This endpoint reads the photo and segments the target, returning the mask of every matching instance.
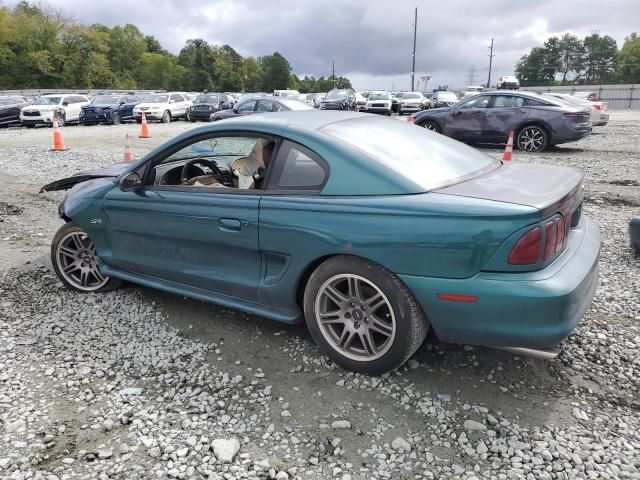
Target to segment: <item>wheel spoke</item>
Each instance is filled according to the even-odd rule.
[[[76,262],[73,262],[63,267],[63,271],[66,273],[70,273],[80,268],[77,264]]]
[[[323,293],[334,303],[338,306],[349,300],[332,285],[328,285],[325,289]]]
[[[327,324],[344,324],[345,322],[342,316],[342,312],[339,310],[325,313],[320,313],[319,318],[322,323]]]
[[[377,353],[378,349],[371,335],[371,331],[368,329],[364,332],[358,332],[359,337],[364,349],[368,355],[374,355]]]
[[[62,246],[59,248],[59,252],[66,256],[71,258],[75,260],[76,256],[76,251],[68,247]]]
[[[354,298],[359,301],[363,300],[362,299],[359,282],[357,278],[352,277],[348,277],[348,294],[350,298]]]
[[[375,316],[372,316],[369,325],[369,329],[387,337],[391,336],[393,331],[393,327]]]
[[[72,239],[78,251],[79,250],[83,250],[84,248],[84,246],[80,237],[81,236],[77,234],[72,236]]]
[[[339,339],[338,343],[343,349],[347,350],[350,346],[356,334],[354,331],[350,330],[345,326]]]
[[[99,282],[103,282],[104,281],[104,277],[102,275],[99,271],[97,267],[94,267],[91,271],[91,272],[96,280]]]
[[[366,300],[365,305],[371,312],[374,312],[382,306],[386,304],[386,301],[381,293],[376,292],[373,296]]]
[[[82,286],[88,286],[89,274],[90,272],[87,270],[81,270],[80,275],[80,282]]]

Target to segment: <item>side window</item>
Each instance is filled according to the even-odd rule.
[[[522,97],[510,95],[499,95],[494,97],[494,101],[493,108],[510,108],[519,107],[523,106],[524,102],[524,98]]]
[[[174,103],[177,102],[183,101],[182,97],[181,96],[176,94],[172,94],[170,97],[170,102]]]
[[[260,112],[276,112],[280,110],[280,105],[272,101],[262,100],[258,102],[257,111]]]
[[[459,104],[458,108],[461,110],[475,108],[487,108],[490,100],[490,96],[484,95],[477,95],[466,101]]]
[[[250,100],[248,101],[243,103],[238,107],[238,111],[242,112],[249,111],[253,111],[255,106],[256,102],[255,100]]]
[[[268,190],[286,190],[321,191],[328,177],[328,166],[324,160],[319,157],[314,153],[301,145],[288,141],[284,141],[279,149],[272,178],[269,182]]]
[[[529,98],[525,98],[524,101],[524,105],[527,106],[548,106],[550,105],[544,102]]]

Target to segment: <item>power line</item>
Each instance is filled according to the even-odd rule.
[[[475,81],[476,72],[476,68],[475,65],[471,65],[466,71],[466,73],[465,77],[468,85],[474,85]]]

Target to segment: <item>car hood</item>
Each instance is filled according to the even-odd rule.
[[[135,108],[140,109],[138,108],[144,107],[148,108],[155,107],[163,107],[168,105],[166,102],[165,104],[159,103],[138,103]]]
[[[28,107],[24,107],[25,112],[26,111],[52,111],[58,108],[60,108],[60,105],[32,105]]]
[[[101,178],[117,177],[124,172],[127,168],[131,166],[131,163],[124,162],[115,164],[106,167],[80,172],[72,176],[55,181],[45,185],[41,188],[40,192],[63,190],[67,190],[71,188],[75,185],[92,179]]]

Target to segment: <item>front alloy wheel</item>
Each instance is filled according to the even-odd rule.
[[[517,139],[517,146],[520,150],[530,152],[539,152],[545,149],[547,145],[547,141],[548,136],[546,132],[543,128],[536,125],[525,126],[518,134]]]
[[[304,310],[306,322],[312,336],[323,352],[335,362],[345,368],[370,375],[382,374],[400,366],[415,352],[424,339],[428,330],[428,323],[419,305],[411,293],[395,274],[379,265],[354,256],[336,256],[325,261],[311,275],[305,289],[304,298]]]
[[[51,249],[51,258],[54,269],[58,277],[64,284],[72,289],[82,292],[98,292],[111,290],[120,285],[120,281],[101,274],[98,267],[96,249],[86,233],[77,225],[71,222],[60,228],[53,239]]]

